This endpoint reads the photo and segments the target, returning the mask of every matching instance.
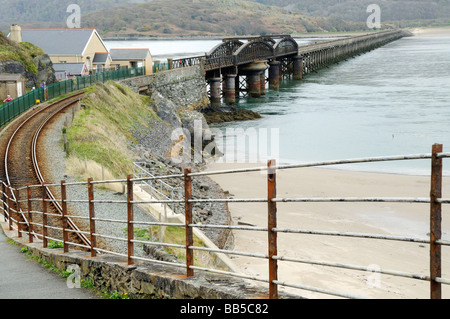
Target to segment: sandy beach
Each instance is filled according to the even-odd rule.
[[[352,232],[368,234],[385,234],[426,239],[429,235],[429,204],[417,203],[277,203],[278,227],[322,231]],[[278,255],[317,261],[340,263],[414,274],[429,275],[429,244],[370,239],[298,234],[278,234]],[[321,168],[306,168],[277,171],[277,198],[306,197],[393,197],[428,198],[430,191],[430,176],[420,176],[351,171],[343,169]],[[279,280],[295,284],[330,290],[363,297],[382,299],[393,299],[430,298],[428,281],[379,274],[375,272],[349,270],[308,264],[279,261]],[[233,198],[267,198],[267,176],[260,172],[210,176]],[[267,227],[267,203],[229,203],[234,225],[240,224]],[[267,232],[234,231],[236,251],[267,254]],[[232,259],[242,273],[268,279],[268,265],[265,259],[250,257],[233,256]],[[450,27],[411,30],[417,36],[450,36]],[[280,290],[308,298],[338,298],[334,296],[280,286]],[[214,163],[209,166],[209,171],[259,166],[267,163],[253,164]],[[450,279],[450,249],[442,246],[443,262],[442,277]],[[450,219],[446,215],[450,208],[443,205],[443,239],[450,239]],[[443,198],[450,195],[450,177],[445,177],[444,181]],[[443,284],[443,298],[450,298],[450,287]]]
[[[371,234],[391,234],[405,237],[426,238],[429,231],[429,204],[369,203],[278,203],[278,227],[308,230],[348,232]],[[278,255],[325,262],[334,262],[386,270],[393,270],[425,275],[429,274],[429,245],[424,244],[370,239],[294,234],[278,234]],[[277,198],[310,197],[429,197],[430,178],[426,176],[413,176],[359,172],[321,168],[303,168],[277,171]],[[279,261],[279,280],[287,282],[336,291],[358,296],[372,298],[429,298],[429,282],[353,270]],[[267,176],[259,172],[210,176],[235,198],[263,198],[267,196]],[[253,225],[261,227],[267,227],[267,203],[230,203],[229,207],[232,214],[234,224]],[[267,233],[263,232],[235,231],[235,251],[267,254]],[[242,272],[249,275],[267,278],[268,272],[267,260],[249,257],[233,257],[232,259]],[[307,298],[334,298],[334,296],[283,287],[279,291],[286,291]],[[210,171],[256,166],[248,164],[215,164],[210,165]],[[450,275],[450,250],[443,248],[443,275]],[[448,239],[450,227],[449,218],[443,218],[443,237]],[[444,194],[449,194],[450,184],[446,178]],[[448,298],[450,290],[444,287]],[[443,214],[449,210],[444,207]]]
[[[450,25],[446,27],[418,28],[411,28],[410,31],[416,36],[424,36],[428,37],[443,36],[450,36]]]

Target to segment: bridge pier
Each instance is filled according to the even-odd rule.
[[[301,56],[297,56],[293,58],[293,79],[296,80],[302,80],[303,78],[303,57]]]
[[[269,63],[269,89],[272,90],[277,91],[279,90],[280,72],[281,62],[277,61],[273,61]]]
[[[265,71],[263,71],[263,72],[260,76],[260,92],[262,96],[266,95],[266,78]]]
[[[251,74],[250,73],[247,77],[248,91],[249,96],[252,97],[256,98],[261,97],[261,85],[260,74],[259,72],[255,72]]]
[[[216,77],[208,79],[208,81],[210,85],[210,97],[211,107],[221,107],[222,102],[221,91],[221,78],[219,77]]]
[[[265,72],[269,67],[266,60],[258,60],[241,67],[239,70],[240,73],[247,76],[247,80],[248,94],[251,97],[261,97],[261,95],[265,95]],[[262,84],[263,80],[262,79],[264,76],[264,88]]]
[[[224,90],[224,94],[225,104],[230,105],[234,105],[236,102],[236,84],[237,74],[226,74],[224,83],[225,85]]]

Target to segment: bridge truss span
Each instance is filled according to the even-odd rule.
[[[402,30],[387,30],[374,32],[352,37],[347,37],[329,41],[320,41],[300,46],[295,39],[290,35],[255,36],[226,38],[204,56],[188,58],[174,62],[171,67],[175,68],[200,64],[204,66],[205,76],[209,86],[209,93],[212,106],[220,106],[224,97],[226,105],[234,105],[240,95],[258,97],[265,95],[267,81],[271,90],[278,90],[280,79],[291,78],[295,80],[302,80],[303,76],[352,57],[372,50],[408,35]]]

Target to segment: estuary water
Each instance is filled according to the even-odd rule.
[[[212,127],[221,130],[223,136],[219,136],[217,143],[230,159],[235,158],[248,161],[264,161],[272,157],[283,163],[300,163],[355,158],[430,153],[433,143],[442,143],[445,151],[450,151],[450,37],[441,36],[431,37],[415,36],[404,38],[372,51],[306,76],[302,81],[283,80],[278,91],[267,91],[266,96],[259,98],[240,98],[237,107],[253,110],[261,114],[264,118],[254,121],[229,123]],[[149,47],[155,59],[201,55],[221,41],[121,41],[106,42],[108,47]],[[344,169],[411,174],[418,175],[429,174],[430,160],[414,161],[386,162],[340,166]],[[260,139],[258,144],[266,147],[256,150],[247,143],[237,143],[242,132],[247,133],[255,132]],[[447,175],[450,171],[444,160],[444,170]],[[301,45],[316,39],[298,41]]]

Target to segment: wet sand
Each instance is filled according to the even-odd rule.
[[[403,237],[428,238],[429,230],[429,204],[389,203],[332,203],[278,203],[278,227],[308,230],[350,232],[369,234],[389,234]],[[358,238],[295,234],[278,234],[278,255],[325,262],[332,262],[425,275],[429,275],[429,249],[427,244]],[[394,197],[429,198],[430,177],[360,172],[321,168],[303,168],[277,171],[277,198],[305,197]],[[314,287],[347,293],[353,295],[371,298],[429,298],[429,282],[367,272],[280,261],[279,266],[279,280]],[[267,176],[259,172],[210,176],[226,190],[230,192],[233,198],[265,198],[267,194]],[[267,203],[230,203],[229,207],[235,224],[252,225],[267,228]],[[235,231],[235,251],[267,254],[267,232]],[[233,261],[245,274],[267,278],[268,274],[267,260],[250,257],[232,257]],[[334,296],[314,293],[290,288],[279,289],[308,298],[334,298]],[[219,164],[215,163],[209,166],[211,171],[264,165],[236,164]],[[443,248],[444,277],[450,275],[450,249]],[[450,239],[450,218],[443,218],[443,238]],[[445,188],[443,194],[450,194],[449,178],[444,180]],[[444,285],[448,298],[450,292]],[[443,214],[449,210],[444,207]]]

